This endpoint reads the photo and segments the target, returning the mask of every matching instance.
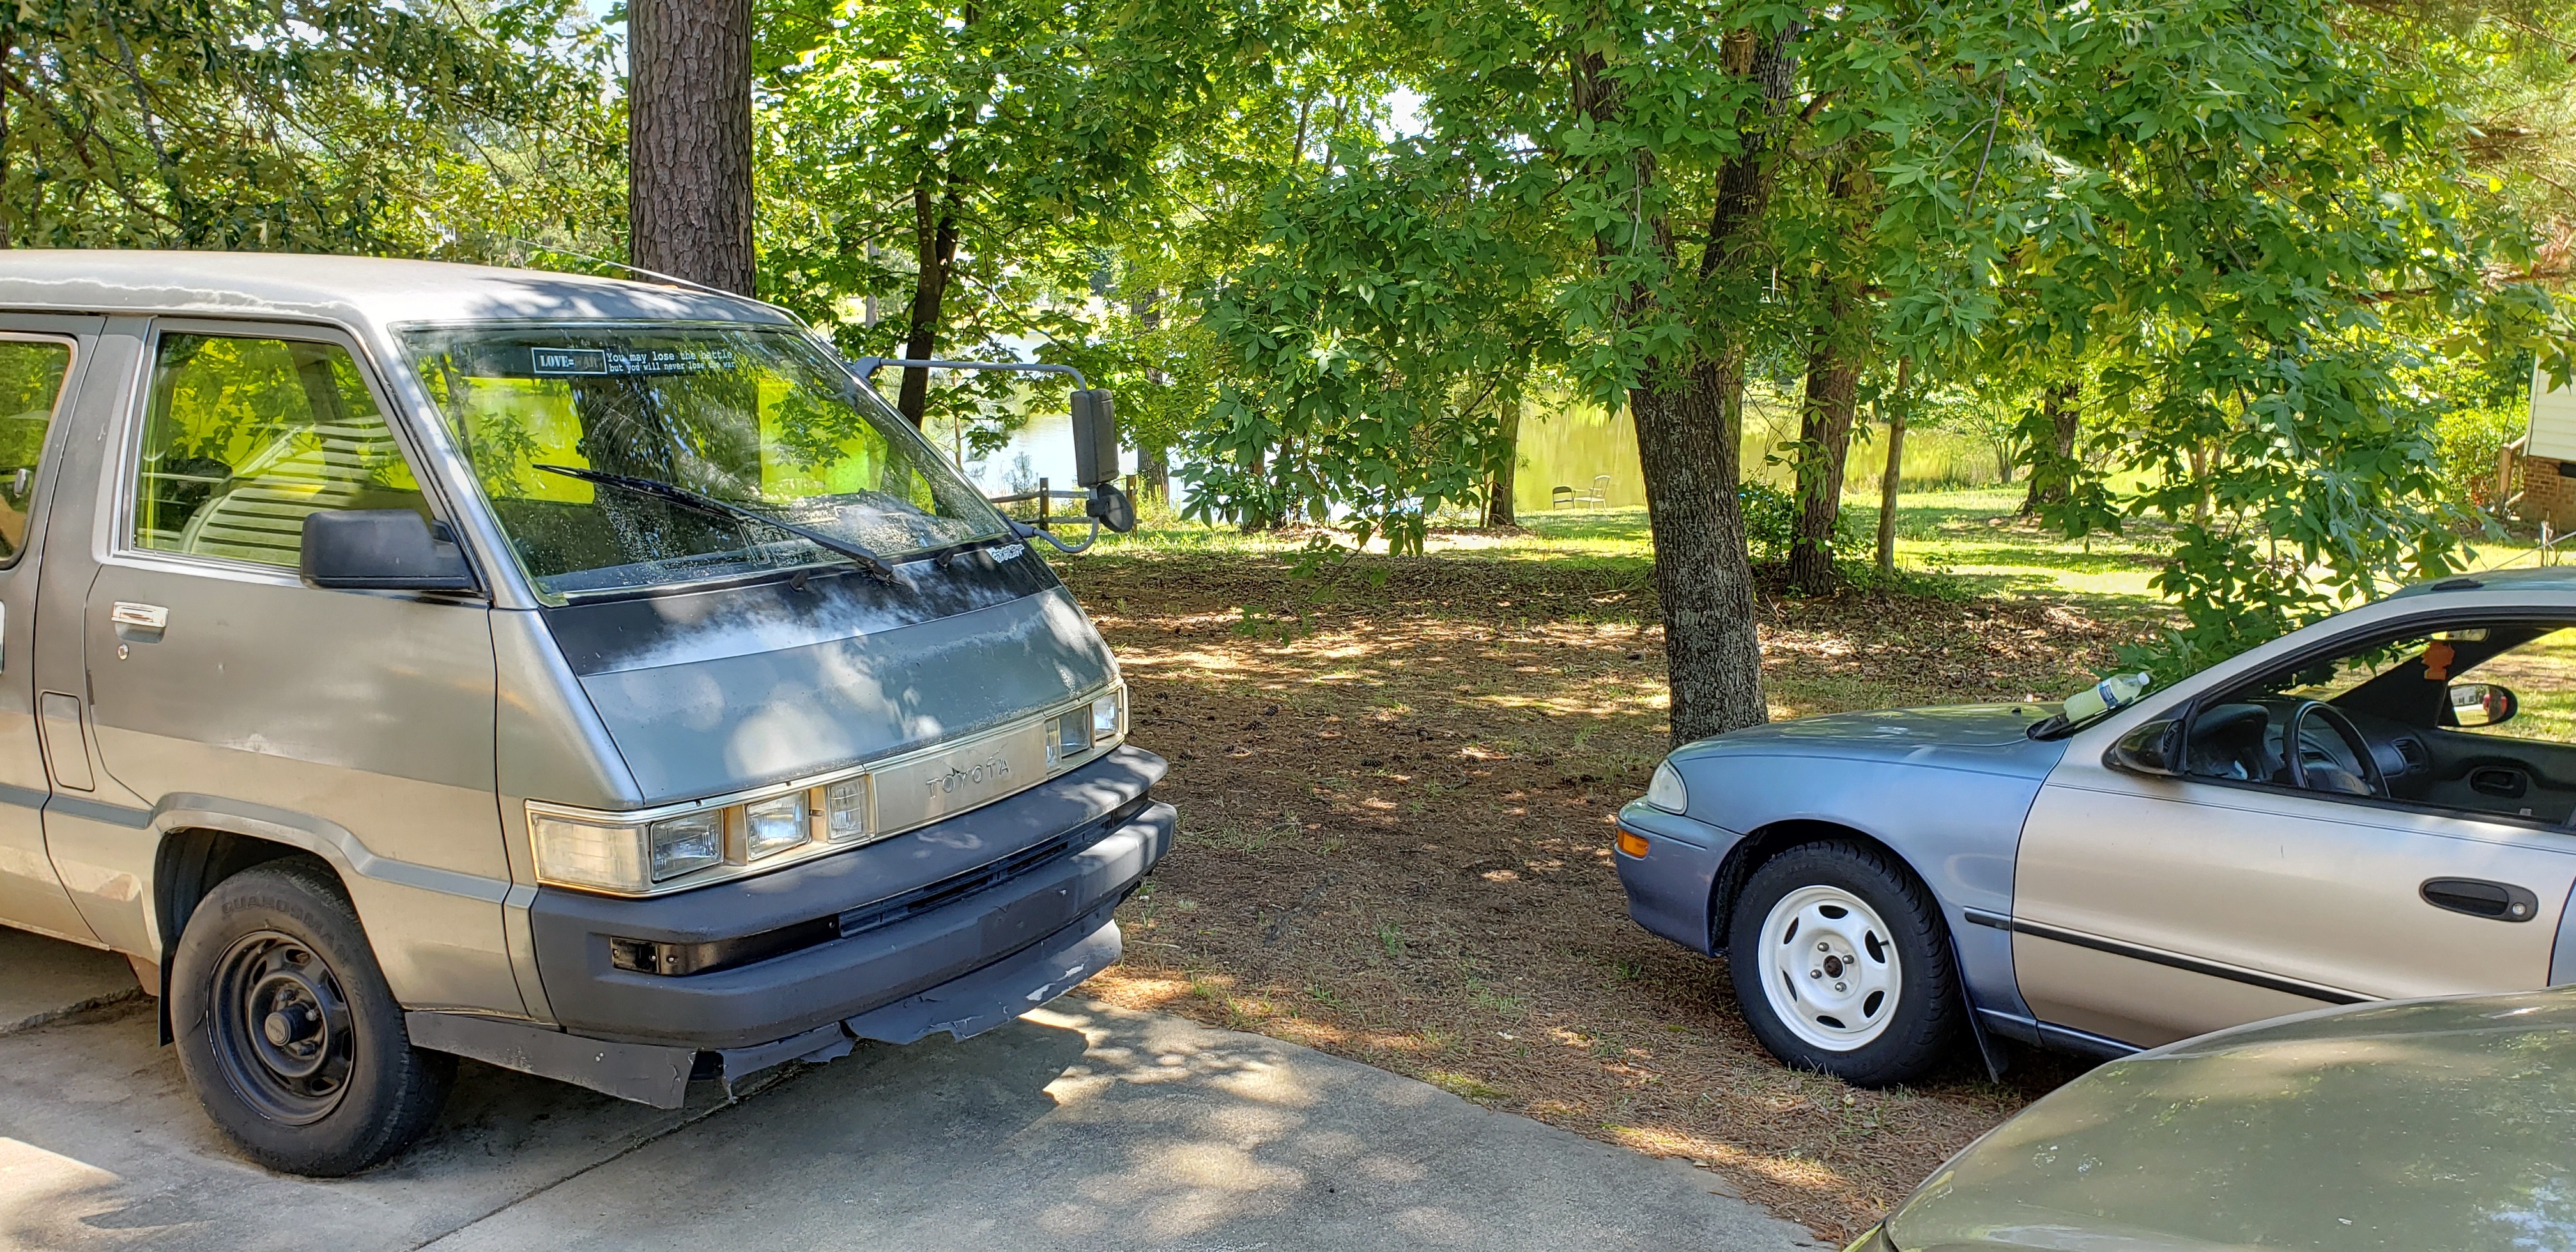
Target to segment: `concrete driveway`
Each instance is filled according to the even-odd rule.
[[[1716,1176],[1479,1107],[1424,1084],[1270,1039],[1070,998],[969,1042],[867,1048],[825,1067],[792,1067],[730,1105],[707,1083],[682,1110],[659,1111],[468,1062],[439,1127],[411,1153],[361,1177],[324,1183],[271,1174],[232,1155],[197,1108],[122,960],[0,929],[0,1248],[379,1249],[891,1249],[1003,1244],[1017,1248],[1328,1249],[1411,1248],[1756,1250],[1814,1248],[1804,1231],[1736,1198]]]

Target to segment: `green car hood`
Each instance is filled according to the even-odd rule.
[[[2099,1067],[1995,1129],[1937,1170],[1887,1222],[1888,1241],[1903,1251],[2033,1249],[2091,1252],[2173,1252],[2215,1249],[2373,1249],[2550,1252],[2576,1248],[2576,988],[2522,994],[2374,1004],[2301,1015],[2202,1036]]]

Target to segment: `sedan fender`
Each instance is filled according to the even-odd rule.
[[[1735,891],[1763,861],[1801,843],[1858,837],[1892,850],[1933,893],[1949,929],[1973,1006],[2024,1013],[2014,982],[2008,935],[1967,923],[1967,909],[2010,914],[2015,851],[2025,819],[2045,777],[2066,751],[2064,741],[2032,740],[2027,729],[2049,712],[2043,705],[1998,705],[1843,714],[1768,725],[1722,735],[1677,749],[1666,762],[1685,786],[1680,813],[1640,800],[1621,810],[1618,867],[1633,919],[1646,929],[1705,954],[1721,951]]]

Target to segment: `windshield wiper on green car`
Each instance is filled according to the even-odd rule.
[[[880,556],[863,545],[680,486],[653,479],[583,468],[539,463],[532,468],[591,483],[612,486],[656,498],[702,514],[733,520],[745,520],[779,530],[851,559],[864,571],[884,581],[895,582],[893,567]]]

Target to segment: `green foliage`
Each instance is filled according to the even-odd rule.
[[[1737,493],[1749,551],[1756,562],[1784,561],[1792,550],[1800,503],[1795,493],[1763,481],[1753,480],[1741,484]],[[1873,539],[1864,528],[1861,512],[1847,507],[1838,514],[1832,539],[1836,561],[1855,562],[1867,559]]]
[[[391,4],[368,0],[29,0],[0,10],[0,234],[16,246],[169,247],[491,256],[506,235],[545,235],[583,247],[614,246],[609,220],[622,206],[621,128],[605,99],[607,46],[573,0],[499,0],[478,4]]]
[[[1382,156],[1344,151],[1330,172],[1274,190],[1265,213],[1267,250],[1207,302],[1205,320],[1231,370],[1216,392],[1208,424],[1189,438],[1192,516],[1271,519],[1317,504],[1341,506],[1361,542],[1382,533],[1395,551],[1420,550],[1428,514],[1480,499],[1487,475],[1511,449],[1499,430],[1552,338],[1542,293],[1550,259],[1510,233],[1510,224],[1480,199],[1444,196],[1435,158],[1400,147]]]

